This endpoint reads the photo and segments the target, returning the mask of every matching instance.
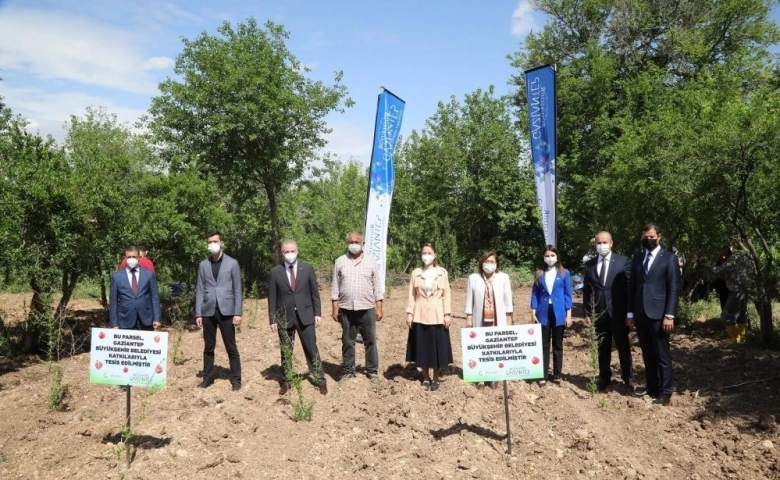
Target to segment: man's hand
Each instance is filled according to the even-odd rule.
[[[467,315],[466,320],[466,327],[468,328],[472,328],[473,326],[473,315]],[[507,318],[510,318],[508,314]]]
[[[335,322],[340,323],[339,315],[339,311],[338,310],[334,310],[332,313],[332,318]]]
[[[449,314],[445,314],[444,317],[444,325],[445,329],[448,329],[451,324],[451,315]]]
[[[531,318],[533,323],[541,323],[538,320],[534,311],[532,311]]]
[[[406,320],[406,322],[408,329],[411,329],[413,324],[413,314],[411,313],[407,313]]]
[[[666,334],[670,333],[673,329],[674,325],[674,321],[673,318],[669,317],[664,317],[663,321],[662,322],[662,329]]]
[[[565,320],[565,328],[571,328],[572,324],[572,320],[570,315],[567,315],[566,319]]]
[[[506,323],[508,326],[513,325],[513,320],[512,322],[513,317],[511,313],[507,313],[506,316]]]
[[[378,322],[382,320],[383,318],[383,309],[381,305],[382,304],[379,304],[376,309],[376,321]]]
[[[315,328],[321,327],[320,326],[322,322],[322,318],[319,316],[315,316],[314,321],[315,319]]]
[[[275,322],[270,324],[270,329],[273,333],[277,333],[278,329],[278,324]]]
[[[161,326],[161,322],[159,321],[154,321],[153,324],[153,330],[157,331],[158,330],[159,330]]]
[[[233,322],[232,322],[234,326],[240,326],[242,321],[242,316],[238,315],[234,316],[233,317]]]
[[[200,328],[203,328],[202,319],[202,317],[196,317],[195,321],[197,326]]]
[[[633,318],[626,318],[625,324],[629,331],[635,331],[635,327],[634,320]]]

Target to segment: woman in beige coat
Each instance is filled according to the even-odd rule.
[[[423,389],[435,392],[439,387],[439,377],[441,368],[453,362],[452,350],[449,329],[451,322],[451,303],[450,288],[447,271],[438,265],[434,244],[426,243],[421,250],[422,266],[412,272],[410,283],[406,322],[409,329],[406,357],[406,362],[414,362],[423,374]]]

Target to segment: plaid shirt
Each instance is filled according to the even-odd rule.
[[[375,308],[377,302],[383,300],[383,293],[380,289],[378,266],[373,258],[363,253],[360,259],[354,260],[346,254],[341,256],[336,260],[333,273],[331,301],[338,301],[339,308],[354,311]]]

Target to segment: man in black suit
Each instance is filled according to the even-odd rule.
[[[633,391],[636,385],[627,327],[626,325],[628,282],[630,275],[631,264],[626,256],[611,252],[613,242],[610,232],[603,231],[596,234],[595,241],[597,256],[586,262],[585,267],[583,294],[583,306],[586,315],[595,326],[598,348],[599,377],[598,390],[603,392],[611,383],[611,352],[613,339],[618,352],[621,369],[621,376],[626,386]]]
[[[642,351],[646,374],[646,390],[635,391],[636,396],[648,395],[656,397],[654,403],[668,406],[672,393],[672,365],[669,338],[674,326],[674,318],[677,312],[680,283],[680,272],[678,259],[676,255],[660,247],[661,234],[656,224],[648,223],[641,230],[642,252],[634,256],[629,280],[627,326],[636,329]]]
[[[268,283],[268,298],[270,329],[279,335],[281,345],[287,344],[291,354],[296,332],[299,334],[311,377],[318,383],[320,393],[326,395],[328,390],[321,360],[316,343],[316,329],[321,323],[321,305],[317,281],[313,268],[308,264],[297,260],[298,248],[295,240],[285,240],[282,244],[282,251],[285,261],[271,270]],[[286,394],[290,387],[289,383],[285,380],[280,389],[280,395]],[[282,368],[285,364],[284,351],[282,351]]]

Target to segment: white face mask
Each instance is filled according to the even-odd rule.
[[[546,257],[545,256],[544,261],[548,266],[552,267],[553,265],[554,267],[557,262],[557,256],[549,256],[551,257]]]
[[[423,264],[427,266],[433,263],[434,259],[435,259],[435,255],[431,254],[423,254],[421,257]]]
[[[218,254],[221,250],[221,245],[218,243],[208,243],[208,249],[209,253],[214,254]]]
[[[607,244],[596,244],[596,249],[599,255],[603,256],[603,257],[608,255],[611,251],[611,247]]]
[[[126,261],[127,265],[130,269],[134,269],[138,267],[139,260],[137,259],[139,258],[127,258]]]
[[[491,274],[495,272],[497,267],[496,263],[489,263],[485,262],[487,263],[483,263],[483,271],[488,274]]]
[[[359,254],[362,250],[362,245],[359,243],[349,243],[348,247],[348,251],[352,254],[355,255]]]
[[[297,253],[285,253],[284,255],[285,261],[289,264],[294,264],[297,259]]]

